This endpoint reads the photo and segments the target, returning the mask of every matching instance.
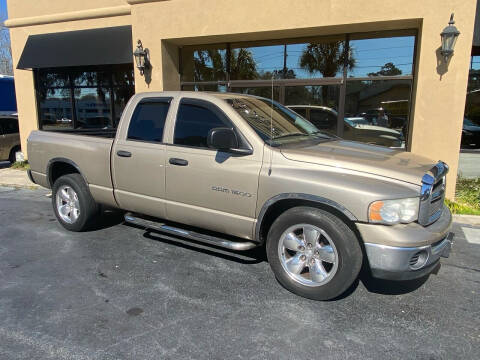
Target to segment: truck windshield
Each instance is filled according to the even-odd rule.
[[[255,97],[242,97],[231,97],[224,99],[238,112],[264,141],[273,146],[277,146],[286,143],[305,140],[306,139],[315,137],[321,140],[333,138],[327,134],[322,132],[311,123],[293,111],[282,105],[274,101],[268,99]]]

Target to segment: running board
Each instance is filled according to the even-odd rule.
[[[154,221],[135,216],[131,213],[126,213],[124,217],[126,222],[157,231],[163,233],[180,236],[192,240],[237,251],[242,251],[249,250],[258,246],[256,243],[249,241],[239,242],[204,234],[201,234],[193,231],[175,227],[159,222]]]

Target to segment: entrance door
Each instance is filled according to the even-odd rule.
[[[262,164],[262,153],[258,151],[250,155],[235,155],[214,150],[207,147],[207,136],[210,129],[220,127],[234,128],[227,116],[215,105],[207,101],[196,99],[183,98],[179,104],[173,138],[173,143],[167,147],[166,182],[166,193],[168,201],[166,207],[168,218],[186,224],[205,228],[246,238],[251,238],[255,215],[259,172]],[[236,128],[237,136],[241,137]]]

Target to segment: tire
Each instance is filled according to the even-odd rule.
[[[363,259],[362,251],[356,235],[340,218],[324,210],[310,207],[295,207],[284,212],[275,220],[268,232],[266,248],[269,263],[277,279],[284,288],[300,296],[315,300],[328,300],[336,298],[345,292],[357,278],[361,268]],[[308,247],[309,242],[313,247]]]
[[[78,232],[88,230],[94,223],[99,213],[99,205],[94,201],[84,180],[80,174],[69,174],[59,177],[55,182],[52,189],[52,203],[55,215],[62,226],[68,230]]]
[[[16,152],[20,151],[20,149],[17,145],[16,147],[12,148],[10,152],[8,160],[12,164],[16,162]]]

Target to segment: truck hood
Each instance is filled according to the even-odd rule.
[[[430,159],[404,151],[350,141],[338,140],[316,144],[300,143],[281,146],[280,151],[287,159],[302,162],[312,163],[368,173],[420,185],[422,176],[436,164]]]

